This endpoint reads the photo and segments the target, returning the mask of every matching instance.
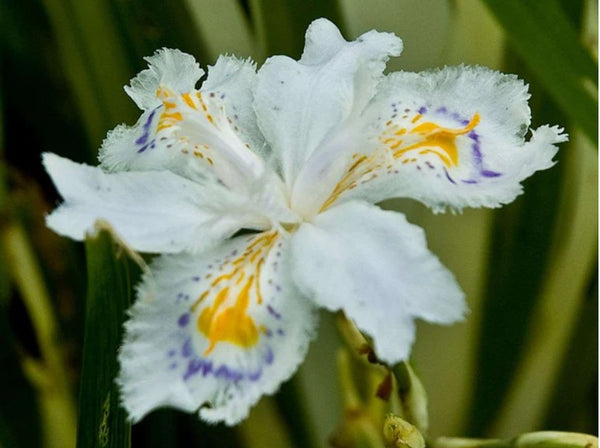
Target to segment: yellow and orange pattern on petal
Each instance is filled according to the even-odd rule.
[[[209,346],[203,354],[208,355],[219,342],[228,342],[246,348],[254,346],[258,341],[260,335],[265,329],[258,326],[248,312],[253,300],[256,305],[260,305],[264,302],[261,290],[262,268],[270,251],[276,243],[279,235],[277,231],[268,231],[249,238],[247,247],[237,258],[223,263],[217,267],[217,271],[224,272],[213,279],[207,290],[203,292],[190,308],[193,314],[203,303],[211,303],[200,311],[197,320],[197,330],[209,339]],[[208,273],[205,279],[211,279],[212,274]]]

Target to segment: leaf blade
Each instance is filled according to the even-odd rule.
[[[577,123],[589,138],[597,143],[598,124],[597,77],[597,65],[581,42],[576,31],[556,0],[550,0],[542,2],[531,0],[482,0],[504,28],[516,51],[556,102],[573,123]]]
[[[131,425],[126,419],[126,414],[119,404],[117,387],[114,381],[118,371],[117,351],[122,337],[122,328],[126,310],[131,303],[133,280],[139,276],[141,269],[127,257],[122,249],[113,239],[109,231],[102,229],[96,235],[87,237],[85,243],[87,259],[88,287],[79,408],[77,447],[121,448],[130,446]]]

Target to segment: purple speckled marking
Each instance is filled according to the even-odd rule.
[[[264,356],[264,360],[267,365],[271,365],[272,364],[274,359],[274,355],[272,350],[271,347],[267,346],[267,350]]]
[[[489,170],[482,170],[481,173],[481,175],[485,177],[492,178],[501,176],[501,173],[496,172]]]
[[[259,370],[255,372],[250,372],[248,375],[248,379],[253,382],[259,380],[262,375],[262,370]]]
[[[193,276],[192,279],[192,281],[196,282],[200,281],[201,277],[200,279],[200,276]]]
[[[187,358],[193,355],[193,351],[191,339],[186,339],[186,340],[182,346],[181,352],[183,357]]]
[[[463,183],[468,184],[477,184],[478,182],[479,181],[472,179],[468,179],[470,180],[462,180]]]
[[[418,110],[418,113],[421,114],[425,114],[427,112],[427,108],[425,106],[421,106]]]
[[[447,113],[447,108],[444,106],[441,107],[436,110],[437,113],[441,113],[443,114]]]
[[[278,330],[277,328],[277,334],[281,336],[283,336],[285,334],[283,329],[279,328]]]
[[[204,378],[205,377],[212,372],[213,368],[212,361],[208,360],[200,359],[193,359],[189,361],[187,370],[183,376],[183,380],[186,381],[191,377],[200,372]]]
[[[211,374],[216,378],[221,378],[235,382],[245,379],[254,382],[259,380],[263,374],[262,369],[252,372],[244,372],[227,366],[223,364],[216,368],[214,368],[211,360],[197,358],[189,361],[186,372],[183,376],[183,380],[186,381],[198,373],[205,377]]]
[[[171,357],[175,356],[176,352],[174,349],[170,349],[167,353],[168,357]]]
[[[215,378],[224,378],[231,381],[239,381],[244,377],[243,373],[235,370],[231,369],[225,365],[221,365],[214,373]]]
[[[444,166],[444,172],[446,177],[451,183],[456,184],[456,183],[450,176],[448,172]]]
[[[479,143],[477,142],[478,143],[474,143],[472,147],[473,151],[473,155],[475,159],[475,163],[480,171],[482,169],[483,159]]]
[[[434,169],[434,167],[429,161],[425,161],[425,165],[426,164],[428,168],[433,169]]]
[[[274,318],[279,320],[282,317],[280,313],[273,309],[271,305],[268,305],[267,308],[268,311]]]
[[[184,313],[179,317],[178,322],[179,327],[183,328],[188,325],[188,324],[190,320],[190,314],[188,313]]]
[[[267,328],[267,329],[264,330],[266,336],[270,338],[273,334],[271,330]]]
[[[148,140],[150,135],[150,128],[157,109],[154,109],[150,114],[145,122],[142,126],[143,134],[135,140],[135,144],[139,146],[144,145],[136,152],[140,153],[145,151],[149,146]],[[154,142],[152,142],[151,148],[154,148]]]
[[[177,367],[177,363],[172,363],[169,365],[169,369],[172,370],[176,369]]]

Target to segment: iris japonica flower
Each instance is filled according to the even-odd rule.
[[[46,220],[55,232],[81,241],[97,219],[106,220],[133,250],[158,254],[139,285],[119,355],[122,402],[134,422],[161,405],[194,412],[207,421],[234,424],[243,419],[263,394],[271,394],[294,373],[305,355],[316,325],[316,309],[340,310],[371,338],[378,358],[390,364],[407,359],[414,339],[416,318],[444,325],[462,319],[466,309],[463,294],[452,275],[428,249],[421,229],[407,222],[404,215],[372,205],[388,198],[401,197],[417,199],[437,212],[468,207],[497,207],[511,201],[522,192],[520,181],[552,165],[557,143],[567,140],[561,128],[545,126],[531,131],[527,86],[516,77],[481,67],[451,67],[420,73],[383,73],[388,57],[400,55],[403,42],[393,34],[371,31],[348,43],[332,23],[322,18],[310,24],[301,60],[274,55],[257,71],[253,62],[222,55],[197,90],[196,83],[205,74],[191,55],[163,48],[147,59],[150,67],[137,75],[125,90],[143,112],[134,127],[121,125],[109,133],[100,150],[100,167],[90,167],[47,153],[43,161],[64,201]]]

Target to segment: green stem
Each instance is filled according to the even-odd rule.
[[[386,366],[393,374],[397,382],[402,415],[404,419],[416,427],[421,433],[426,434],[428,426],[427,396],[423,385],[407,361],[402,361],[391,368]],[[377,359],[374,352],[368,341],[350,320],[341,313],[338,316],[338,323],[341,334],[349,347],[358,354],[367,354],[369,362],[376,364],[385,365]]]
[[[598,441],[597,437],[585,434],[553,431],[542,431],[538,432],[526,433],[510,439],[477,439],[450,437],[443,437],[436,439],[433,444],[433,448],[598,448]]]

